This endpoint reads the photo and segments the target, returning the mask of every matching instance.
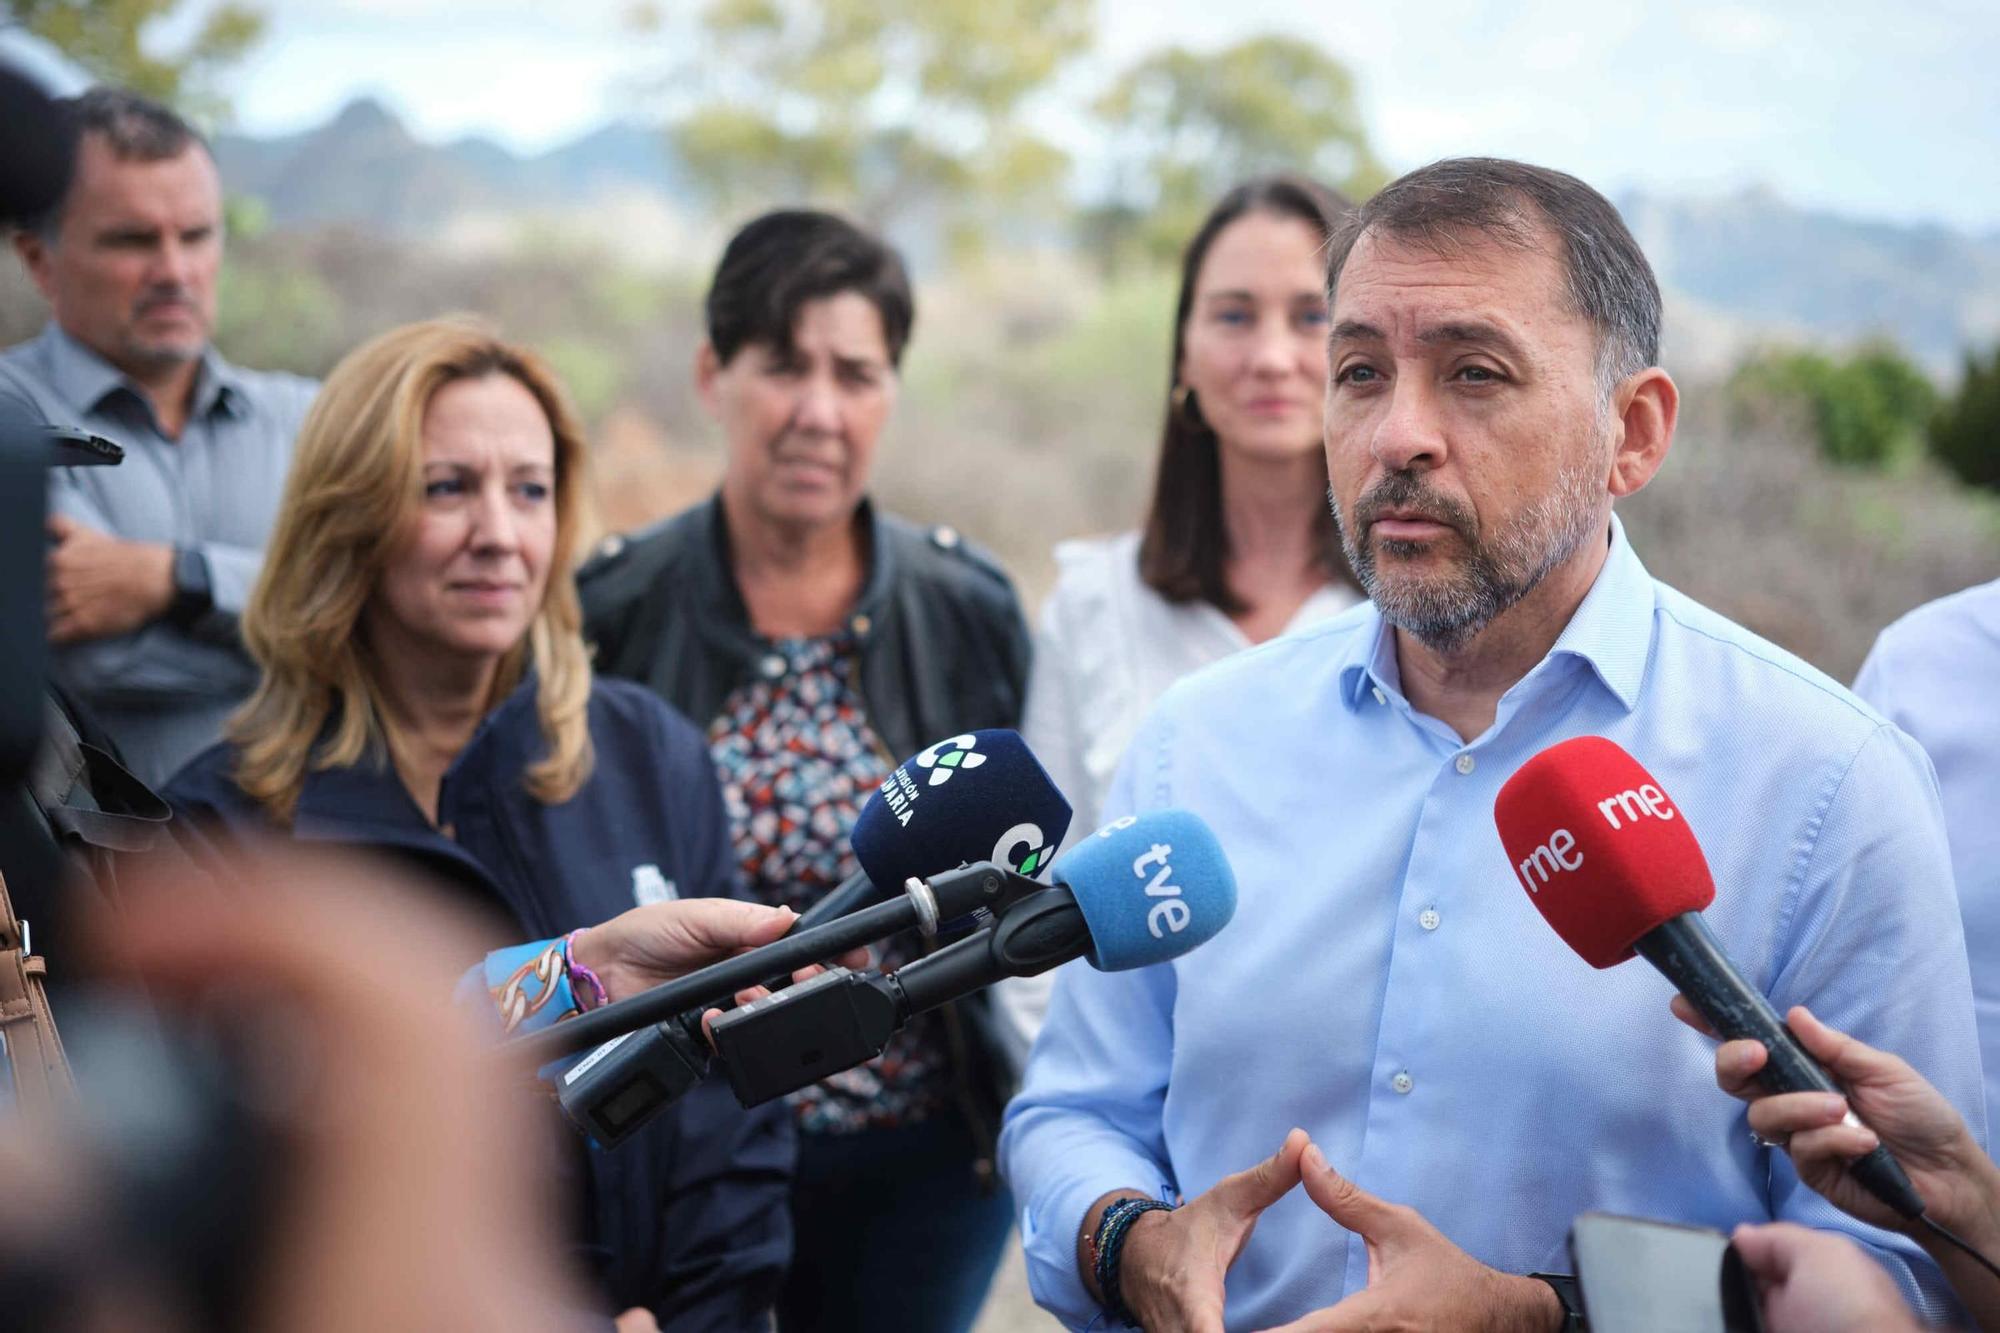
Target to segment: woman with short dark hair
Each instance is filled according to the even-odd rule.
[[[1043,607],[1024,727],[1027,740],[1078,810],[1072,830],[1093,829],[1113,772],[1138,722],[1172,681],[1232,652],[1337,613],[1360,600],[1331,518],[1322,437],[1328,335],[1322,248],[1347,201],[1311,181],[1281,175],[1240,184],[1220,200],[1184,250],[1167,400],[1152,498],[1142,530],[1057,545],[1058,584]]]
[[[716,497],[631,538],[612,537],[579,576],[599,670],[644,682],[706,727],[747,889],[761,901],[806,909],[857,868],[847,840],[861,806],[900,759],[945,736],[1018,724],[1027,667],[1028,635],[1007,576],[949,527],[922,529],[877,510],[865,496],[877,443],[897,396],[899,363],[914,319],[910,287],[899,257],[882,242],[832,214],[789,209],[754,219],[728,243],[706,301],[707,338],[696,356],[695,384],[727,443],[726,473]],[[980,994],[919,1019],[894,1037],[883,1056],[795,1096],[802,1145],[794,1193],[795,1261],[779,1311],[783,1330],[959,1331],[973,1323],[1011,1224],[1011,1203],[993,1168],[994,1137],[1013,1074],[990,1035],[989,996]],[[902,938],[884,946],[885,968],[911,959],[916,946]]]

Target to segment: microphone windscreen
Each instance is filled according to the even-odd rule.
[[[849,840],[862,870],[880,891],[893,895],[909,877],[927,877],[969,862],[991,860],[1032,878],[1043,874],[1067,831],[1072,812],[1067,800],[1015,730],[989,729],[954,736],[932,744],[897,767],[871,796],[858,815]]]
[[[1082,912],[1092,940],[1089,962],[1102,971],[1120,971],[1175,958],[1213,937],[1231,920],[1237,902],[1234,875],[1212,830],[1198,817],[1186,811],[1168,809],[1120,819],[1078,843],[1055,861],[1052,881],[1070,889]]]
[[[1500,789],[1494,812],[1502,843],[1525,890],[1548,923],[1584,960],[1601,969],[1630,959],[1640,937],[1680,914],[1705,909],[1715,897],[1711,872],[1687,821],[1650,774],[1623,748],[1603,737],[1584,736],[1557,743],[1528,760]]]

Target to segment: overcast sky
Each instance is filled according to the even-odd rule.
[[[1282,31],[1314,39],[1355,72],[1374,145],[1394,169],[1440,156],[1485,151],[1567,168],[1609,191],[1632,186],[1708,193],[1760,182],[1799,202],[1872,217],[1936,220],[1983,232],[2000,230],[2000,6],[1989,0],[1771,0],[1736,5],[1695,0],[1423,0],[1359,5],[1322,0],[1099,0],[1099,58],[1077,77],[1085,86],[1159,43],[1212,47],[1258,32]],[[268,37],[230,80],[241,129],[276,133],[318,123],[351,97],[370,92],[387,100],[426,138],[481,132],[524,151],[556,144],[635,107],[634,88],[671,55],[621,26],[630,0],[259,0],[272,19]]]

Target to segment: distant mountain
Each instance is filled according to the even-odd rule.
[[[1984,346],[2000,336],[2000,234],[1974,236],[1932,225],[1904,225],[1862,220],[1794,207],[1763,189],[1712,199],[1663,198],[1634,193],[1620,200],[1621,209],[1669,292],[1709,314],[1723,316],[1740,331],[1763,331],[1844,343],[1885,335],[1933,370],[1951,372],[1967,346]]]
[[[263,139],[240,135],[221,135],[214,144],[218,165],[230,191],[260,197],[276,223],[286,226],[352,225],[411,239],[430,237],[468,217],[531,212],[570,213],[616,199],[649,197],[669,206],[685,205],[693,191],[662,130],[629,123],[612,124],[546,153],[523,157],[482,136],[436,145],[416,139],[393,112],[374,98],[351,102],[326,124],[299,134]]]
[[[1763,190],[1707,199],[1628,193],[1619,204],[1657,270],[1669,298],[1668,361],[1679,369],[1724,370],[1749,345],[1767,339],[1847,343],[1886,334],[1935,373],[1955,372],[1963,349],[2000,339],[2000,230],[1977,236],[1938,227],[1873,222],[1798,208]],[[645,246],[665,256],[708,251],[713,224],[698,190],[659,127],[615,123],[545,153],[524,157],[480,136],[437,145],[419,140],[378,100],[352,102],[324,126],[281,138],[221,135],[215,153],[229,190],[261,197],[281,226],[351,225],[418,242],[503,236],[522,215],[557,217],[615,238],[629,254]],[[919,257],[938,247],[925,219],[906,219],[894,235]]]

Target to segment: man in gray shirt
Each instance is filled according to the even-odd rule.
[[[223,720],[255,684],[256,672],[242,646],[236,622],[257,575],[298,430],[317,385],[294,375],[243,370],[224,361],[210,345],[222,251],[222,194],[215,164],[200,137],[171,110],[129,93],[100,87],[70,103],[78,131],[74,172],[62,203],[15,236],[16,251],[51,308],[52,320],[37,338],[0,353],[0,393],[23,399],[51,424],[82,427],[125,447],[122,467],[53,471],[48,534],[48,622],[58,676],[117,741],[131,769],[155,786],[218,737]]]

